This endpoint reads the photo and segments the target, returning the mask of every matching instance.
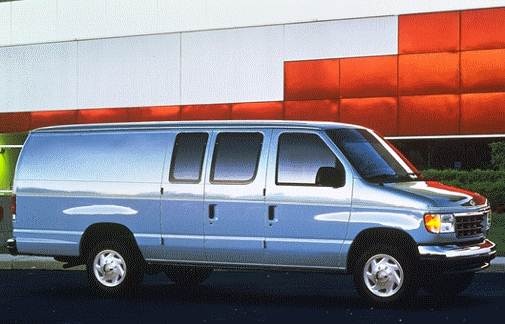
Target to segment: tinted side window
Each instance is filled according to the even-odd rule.
[[[224,182],[233,183],[247,183],[253,181],[256,175],[263,139],[262,133],[220,133],[217,137],[214,150],[210,181],[214,183]]]
[[[286,133],[279,136],[278,149],[276,183],[288,185],[316,185],[316,177],[320,168],[325,167],[339,168],[343,169],[342,165],[320,137],[315,134],[295,133]]]
[[[177,135],[172,156],[171,168],[169,177],[171,182],[194,183],[200,182],[202,170],[203,161],[208,138],[208,133],[181,133]]]

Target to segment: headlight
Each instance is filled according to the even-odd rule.
[[[424,215],[424,219],[425,227],[429,232],[434,233],[451,233],[455,231],[455,219],[453,214],[433,214],[429,213]]]

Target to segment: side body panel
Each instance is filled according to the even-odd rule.
[[[345,240],[348,221],[350,216],[352,196],[352,170],[336,147],[324,135],[314,131],[285,130],[279,129],[273,131],[270,150],[266,192],[266,203],[268,208],[272,208],[276,216],[266,224],[266,250],[265,263],[307,267],[340,268],[344,263],[340,257],[341,246],[350,243]],[[315,134],[319,136],[343,165],[346,170],[346,184],[340,188],[334,188],[315,186],[287,185],[276,185],[276,170],[279,135],[290,132]]]
[[[17,216],[14,225],[14,235],[17,241],[18,249],[21,254],[61,255],[74,256],[79,255],[79,244],[81,236],[90,225],[97,223],[114,223],[124,225],[133,233],[142,252],[147,258],[160,252],[160,181],[169,139],[164,131],[105,131],[103,132],[71,132],[33,133],[26,142],[18,164],[14,189],[17,196]]]

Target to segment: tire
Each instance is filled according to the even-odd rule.
[[[87,272],[89,285],[96,294],[103,296],[115,296],[124,295],[133,292],[140,282],[142,281],[144,272],[143,261],[138,252],[132,244],[128,242],[103,241],[99,242],[92,247],[88,255],[87,262]]]
[[[179,267],[171,267],[165,270],[165,272],[169,279],[174,282],[177,286],[188,287],[193,287],[197,286],[204,281],[209,277],[213,270],[214,269],[209,268],[205,268],[185,266]]]
[[[464,273],[441,275],[435,278],[430,279],[427,284],[423,285],[424,290],[432,295],[438,299],[451,299],[455,297],[469,287],[473,280],[475,273],[471,272],[469,273]]]
[[[381,245],[370,248],[358,258],[353,268],[354,283],[356,288],[362,297],[369,303],[379,306],[384,306],[400,302],[405,302],[410,301],[417,291],[415,267],[415,257],[407,255],[398,248],[387,245]]]

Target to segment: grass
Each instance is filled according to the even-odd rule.
[[[500,256],[505,256],[505,213],[498,214],[496,213],[492,215],[492,222],[490,232],[488,238],[496,244],[497,250],[497,254]]]

